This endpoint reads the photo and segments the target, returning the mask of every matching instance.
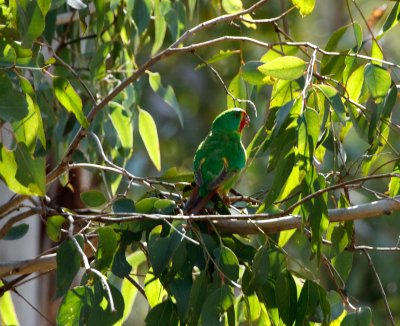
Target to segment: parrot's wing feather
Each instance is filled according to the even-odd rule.
[[[218,189],[224,182],[226,180],[227,180],[233,176],[237,171],[233,171],[231,170],[229,171],[224,167],[221,171],[212,182],[209,183],[208,188],[210,190]]]

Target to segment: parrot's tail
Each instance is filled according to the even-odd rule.
[[[212,191],[205,196],[204,197],[199,194],[199,187],[196,185],[193,189],[192,193],[189,199],[186,203],[183,209],[184,214],[189,215],[193,214],[197,214],[200,210],[206,206],[206,205],[215,194],[217,190],[213,191]]]

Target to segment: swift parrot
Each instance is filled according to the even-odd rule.
[[[210,132],[199,146],[195,154],[193,165],[196,184],[189,199],[184,207],[184,214],[197,214],[217,192],[225,197],[233,185],[234,185],[246,163],[246,153],[241,140],[242,129],[251,122],[245,110],[234,108],[225,111],[218,115],[213,122]]]

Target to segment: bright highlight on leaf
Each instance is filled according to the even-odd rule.
[[[237,12],[243,10],[243,5],[241,0],[222,0],[222,6],[225,11],[229,14]]]
[[[56,77],[58,78],[54,78],[53,83],[55,94],[58,100],[69,112],[73,113],[79,122],[83,126],[81,127],[88,128],[89,124],[82,110],[82,101],[80,97],[74,89],[68,80],[62,78]]]
[[[139,108],[139,114],[138,118],[139,130],[140,135],[144,143],[146,149],[153,163],[157,170],[161,171],[161,162],[159,142],[157,128],[153,118],[148,112],[144,110]]]
[[[310,14],[314,9],[315,4],[316,0],[292,0],[293,5],[297,8],[302,16],[306,16]]]
[[[109,106],[111,107],[110,117],[113,125],[118,135],[121,142],[123,148],[131,150],[133,146],[133,125],[132,120],[129,114],[125,108],[121,104],[114,102],[110,102]]]
[[[294,80],[299,78],[303,75],[307,65],[307,63],[301,59],[297,57],[291,56],[282,56],[284,57],[279,57],[258,67],[258,68],[263,74],[284,80]]]

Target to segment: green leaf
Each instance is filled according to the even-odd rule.
[[[229,14],[241,11],[242,9],[243,11],[243,5],[241,0],[222,0],[222,8]]]
[[[26,23],[28,24],[26,30],[23,34],[22,46],[26,48],[31,48],[34,41],[41,35],[44,30],[45,26],[45,18],[43,14],[36,1],[32,1],[34,2],[29,2],[27,9],[25,13],[27,17],[23,17],[27,20]]]
[[[22,120],[28,113],[28,104],[25,95],[19,92],[12,90],[8,90],[0,93],[0,119],[9,122]]]
[[[171,300],[166,300],[153,307],[149,312],[146,317],[145,322],[146,320],[146,325],[151,326],[156,326],[169,325],[173,326],[179,324],[179,320],[178,315],[176,311],[176,307]]]
[[[372,64],[367,64],[364,71],[365,77],[365,82],[373,98],[376,103],[380,103],[387,94],[389,90],[391,84],[391,80],[390,73],[385,69],[379,66]]]
[[[217,325],[217,322],[220,321],[223,314],[225,312],[233,305],[234,301],[234,297],[232,288],[225,284],[222,284],[221,286],[210,293],[207,297],[204,303],[201,313],[199,325]]]
[[[155,0],[153,5],[154,11],[154,29],[155,33],[154,40],[151,52],[152,56],[153,55],[162,47],[167,27],[167,25],[161,11],[161,4],[164,0]]]
[[[128,262],[126,258],[126,249],[130,241],[129,241],[123,237],[122,238],[115,254],[111,270],[113,274],[121,278],[123,278],[131,273],[132,267]]]
[[[37,3],[44,17],[46,15],[49,10],[51,6],[51,0],[37,0]]]
[[[282,161],[278,166],[275,172],[274,178],[269,191],[264,201],[264,204],[260,206],[258,211],[261,212],[265,209],[272,205],[281,192],[284,186],[288,182],[286,176],[290,175],[295,165],[295,154],[292,149],[284,156]]]
[[[48,236],[52,241],[57,242],[60,240],[61,234],[61,228],[66,219],[65,217],[59,215],[55,215],[49,217],[46,222],[46,232]]]
[[[40,109],[37,103],[35,90],[33,88],[31,84],[27,79],[20,75],[18,75],[23,92],[26,94],[26,98],[28,105],[28,115],[22,120],[17,123],[12,124],[17,135],[18,133],[17,128],[19,128],[24,140],[20,140],[24,142],[33,153],[36,143],[36,138],[38,137],[43,147],[46,148],[46,142],[41,114]]]
[[[345,60],[345,57],[337,56],[323,55],[321,62],[321,72],[323,75],[334,74],[340,71],[342,74],[343,68],[343,64]],[[341,27],[333,33],[331,35],[325,47],[325,51],[337,51],[338,45],[340,41],[343,37],[345,33],[351,25],[347,25]]]
[[[371,40],[372,44],[371,45],[371,57],[374,58],[381,60],[385,59],[384,58],[384,55],[381,48],[375,39]],[[371,63],[380,66],[382,66],[382,62],[374,60],[372,60]]]
[[[21,238],[28,232],[29,228],[29,224],[23,223],[20,224],[12,227],[2,239],[3,240],[16,240]]]
[[[297,302],[297,293],[296,284],[294,280],[292,275],[287,271],[283,271],[279,276],[277,280],[275,285],[278,290],[275,294],[276,294],[276,300],[278,307],[280,317],[286,325],[292,325],[296,318]]]
[[[247,61],[240,69],[241,75],[244,80],[250,84],[255,85],[262,85],[266,84],[265,77],[265,75],[257,68],[263,65],[263,62],[257,61]]]
[[[95,259],[96,269],[102,272],[106,271],[110,266],[111,264],[118,245],[117,240],[117,235],[112,227],[101,227],[96,229],[96,233],[98,234],[98,246]]]
[[[45,196],[45,161],[43,158],[33,157],[28,150],[24,143],[19,143],[14,151],[10,151],[0,144],[0,173],[10,190],[14,191],[17,193],[25,195],[32,195]]]
[[[157,129],[156,125],[151,115],[146,111],[139,108],[138,125],[139,123],[139,132],[150,158],[157,170],[161,171],[161,163],[160,150]]]
[[[279,57],[262,65],[258,68],[263,74],[284,80],[294,80],[299,78],[303,75],[307,65],[307,63],[301,59],[297,57],[291,56],[282,56],[284,57]]]
[[[56,297],[60,297],[65,295],[68,291],[74,279],[80,268],[81,262],[81,256],[77,248],[74,243],[71,239],[68,239],[62,242],[57,251],[56,262],[57,260],[57,268],[56,291]],[[74,236],[82,249],[84,244],[82,235]]]
[[[364,81],[364,66],[359,66],[356,70],[352,72],[349,78],[348,77],[346,88],[348,97],[354,101],[358,101],[359,97],[360,97]]]
[[[125,307],[122,319],[117,322],[114,326],[122,326],[124,322],[128,319],[131,313],[133,306],[134,301],[135,301],[138,290],[128,279],[124,278],[122,282],[121,289],[121,294],[124,299]],[[142,251],[136,251],[128,256],[127,259],[128,263],[132,266],[132,274],[136,274],[140,265],[146,262],[146,257]],[[132,276],[137,282],[138,280],[136,276]]]
[[[219,268],[222,275],[220,275],[222,278],[227,277],[232,281],[236,282],[239,276],[239,263],[238,259],[233,251],[227,247],[222,246],[215,249],[213,253],[215,258],[215,261]]]
[[[332,264],[334,267],[336,271],[340,275],[342,279],[345,283],[348,278],[352,270],[353,264],[353,254],[354,253],[345,251],[340,253],[337,256],[332,259]]]
[[[316,0],[292,0],[293,5],[298,9],[300,13],[303,17],[308,15],[311,14],[314,9],[315,4]]]
[[[397,196],[400,192],[400,178],[396,176],[395,177],[391,177],[388,188],[389,188],[389,194],[392,198],[393,197]],[[393,169],[393,173],[400,173],[400,162],[397,162],[394,167]]]
[[[144,282],[145,286],[145,291],[147,299],[147,301],[150,307],[153,307],[162,302],[163,300],[167,295],[167,293],[162,284],[159,278],[155,277],[155,276],[151,267],[147,274]]]
[[[306,108],[303,113],[298,120],[299,127],[298,132],[298,143],[297,145],[298,149],[298,153],[305,166],[313,165],[313,158],[319,135],[320,128],[319,117],[318,113],[314,109]]]
[[[111,109],[110,115],[111,121],[118,135],[122,145],[122,147],[131,151],[133,146],[133,127],[132,118],[129,113],[121,104],[114,102],[110,102],[109,105]]]
[[[86,117],[83,113],[82,108],[82,102],[80,97],[74,89],[68,80],[58,77],[53,79],[53,85],[56,97],[61,104],[65,107],[67,111],[72,112],[83,128],[87,128],[89,126],[89,122],[87,121]]]
[[[121,198],[113,202],[113,211],[116,213],[133,213],[136,211],[135,206],[135,204],[133,200],[126,198]]]
[[[200,316],[201,310],[206,298],[207,292],[207,277],[206,272],[202,271],[201,270],[200,274],[195,279],[193,283],[191,291],[189,300],[189,304],[188,325],[198,325],[198,320]]]
[[[122,296],[120,291],[113,286],[114,285],[109,284],[110,291],[115,305],[115,311],[111,311],[111,308],[109,300],[109,296],[104,289],[102,284],[96,275],[94,286],[93,297],[90,309],[84,309],[84,311],[87,315],[85,319],[88,318],[85,324],[90,325],[113,325],[122,318],[124,309],[125,308],[124,299]]]
[[[297,306],[296,317],[296,321],[295,326],[299,326],[304,325],[304,322],[308,320],[309,316],[311,316],[317,308],[319,300],[319,294],[318,285],[312,281],[306,280],[301,290]]]
[[[174,110],[177,115],[180,122],[181,126],[183,126],[183,118],[179,104],[174,92],[173,88],[169,85],[165,88],[162,84],[161,77],[159,73],[156,73],[148,72],[149,76],[149,81],[150,85],[154,92],[156,92],[164,101],[166,103]]]
[[[346,117],[345,108],[341,99],[340,96],[335,88],[331,86],[327,85],[317,85],[318,88],[323,94],[326,98],[336,114],[340,121],[343,125],[346,125]]]
[[[308,220],[310,224],[312,233],[311,238],[311,243],[312,251],[317,254],[317,257],[319,261],[322,248],[322,235],[326,230],[329,224],[327,203],[328,199],[327,192],[321,195],[314,198],[305,204],[308,210]],[[305,189],[305,193],[313,193],[321,189],[325,188],[325,180],[323,176],[317,174],[316,170],[311,170],[306,178],[307,187]]]
[[[90,301],[90,296],[88,295],[88,291],[87,287],[83,286],[78,286],[68,291],[61,303],[57,315],[57,324],[59,325],[72,326],[79,325],[81,318],[82,309],[88,306]]]
[[[247,95],[246,86],[242,77],[240,73],[238,73],[232,80],[230,84],[229,83],[228,91],[229,91],[231,95],[227,94],[227,108],[233,108],[237,107],[239,108],[246,109],[246,103],[237,101],[237,99],[242,100],[247,99]],[[233,95],[235,99],[232,98]]]
[[[95,190],[90,190],[80,194],[80,197],[83,203],[88,207],[99,207],[103,205],[107,202],[107,200],[103,193],[99,191]]]
[[[274,85],[272,90],[271,97],[270,108],[281,107],[291,101],[295,100],[299,96],[300,92],[300,87],[298,83],[294,81],[281,80],[277,80]]]
[[[371,309],[368,307],[363,307],[359,309],[356,312],[350,313],[343,319],[340,325],[343,326],[367,326],[371,325],[371,321],[372,317]]]
[[[388,31],[390,30],[397,25],[400,19],[400,6],[398,0],[391,11],[382,27],[382,28],[377,37],[379,39]]]
[[[142,34],[144,33],[150,21],[151,16],[152,6],[151,0],[135,0],[134,3],[134,7],[132,11],[132,16],[138,28],[139,33]]]
[[[157,225],[151,232],[149,236],[148,243],[148,254],[150,262],[156,276],[159,276],[164,270],[167,266],[178,247],[183,239],[182,235],[173,229],[172,229],[168,236],[164,237],[161,237],[162,225]],[[181,229],[181,232],[183,232],[181,224],[177,229]]]
[[[95,15],[97,23],[97,35],[101,35],[102,29],[103,29],[105,13],[105,4],[106,2],[102,0],[94,0],[94,4],[96,9],[96,15]]]
[[[353,26],[354,33],[357,45],[357,48],[358,50],[361,49],[363,41],[363,34],[361,25],[356,21],[354,21]]]
[[[11,291],[5,291],[1,297],[0,295],[0,312],[1,320],[4,325],[19,325],[18,317],[17,316],[14,305],[11,295]],[[0,279],[0,286],[1,288],[4,284]]]

